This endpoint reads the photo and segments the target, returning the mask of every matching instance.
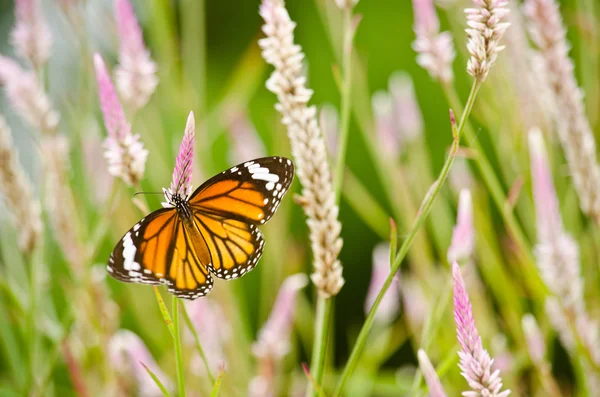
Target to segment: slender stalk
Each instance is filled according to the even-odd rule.
[[[347,7],[343,10],[344,26],[343,53],[342,57],[343,67],[343,80],[341,90],[341,107],[340,120],[339,141],[338,145],[334,178],[334,189],[336,197],[336,204],[339,205],[341,194],[341,188],[343,180],[349,130],[350,119],[351,101],[352,71],[352,46],[354,31],[352,24],[352,7]]]
[[[184,319],[188,327],[192,333],[195,340],[196,347],[206,368],[207,373],[210,380],[213,385],[216,381],[212,373],[207,359],[203,349],[201,345],[199,337],[197,332],[186,309],[185,305],[182,305],[182,311],[184,315]]]
[[[314,345],[311,360],[311,368],[313,376],[318,385],[322,384],[324,376],[325,358],[331,320],[331,312],[333,300],[324,298],[319,296],[317,301]],[[306,394],[307,397],[318,395],[318,391],[314,388],[312,383],[309,383]]]
[[[339,397],[344,389],[346,383],[354,370],[360,356],[365,346],[369,332],[373,325],[376,313],[380,303],[391,284],[393,279],[409,249],[417,233],[427,217],[430,211],[432,206],[449,174],[450,169],[453,163],[456,152],[458,150],[460,138],[480,87],[481,83],[476,80],[473,84],[465,108],[463,112],[452,143],[450,151],[438,178],[431,192],[425,198],[421,206],[420,212],[414,223],[412,228],[403,243],[396,257],[391,270],[370,311],[362,327],[349,359],[345,366],[340,379],[332,397]]]
[[[179,397],[185,397],[185,387],[183,369],[183,365],[181,345],[179,314],[179,299],[173,296],[172,299],[172,312],[174,331],[174,337],[176,360],[177,380],[179,393],[178,394]]]
[[[493,168],[487,159],[483,154],[483,150],[479,144],[475,133],[470,123],[466,123],[464,130],[467,146],[473,148],[477,153],[474,159],[477,165],[479,171],[504,221],[511,236],[516,243],[520,251],[524,263],[523,270],[527,276],[526,279],[528,286],[533,295],[537,298],[543,299],[546,293],[546,289],[543,284],[536,271],[536,263],[524,233],[517,221],[511,207],[507,205],[507,199],[501,184],[494,172]],[[458,112],[462,112],[462,104],[454,87],[447,84],[442,84],[443,90],[450,106]]]
[[[341,90],[341,113],[338,150],[334,175],[334,187],[336,205],[339,205],[342,191],[342,182],[344,178],[344,171],[349,131],[351,103],[352,68],[352,46],[354,31],[352,24],[352,7],[348,6],[343,9],[344,28],[342,64],[343,80]],[[333,299],[318,296],[315,327],[315,337],[311,362],[312,374],[317,384],[322,384],[324,376],[325,363],[331,318]],[[318,391],[310,382],[305,396],[318,396]]]

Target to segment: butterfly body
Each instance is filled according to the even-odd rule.
[[[290,159],[279,157],[266,157],[239,164],[206,181],[188,197],[180,192],[164,191],[167,202],[162,204],[165,208],[154,211],[135,225],[124,235],[111,254],[107,268],[110,275],[121,281],[148,284],[166,284],[169,291],[180,298],[195,299],[210,292],[213,282],[211,275],[228,280],[240,277],[254,268],[263,252],[264,240],[258,226],[267,222],[277,209],[283,196],[287,191],[293,179],[293,165]]]

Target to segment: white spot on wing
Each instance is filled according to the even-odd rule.
[[[272,182],[268,182],[265,186],[265,188],[269,191],[273,190],[274,186],[274,183]],[[253,176],[254,178],[254,175]]]
[[[230,170],[231,172],[232,173],[233,173],[237,171],[238,171],[238,167],[234,167]]]

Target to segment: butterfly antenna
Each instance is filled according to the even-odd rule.
[[[136,192],[134,195],[134,197],[138,195],[145,194],[161,194],[161,195],[165,193],[162,192]]]

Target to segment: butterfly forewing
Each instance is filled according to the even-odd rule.
[[[218,278],[233,279],[245,274],[256,266],[264,248],[264,240],[257,226],[266,222],[272,217],[292,182],[294,169],[291,160],[280,157],[267,157],[246,162],[231,168],[212,178],[201,186],[192,194],[189,203],[194,213],[194,218],[211,252],[213,260],[209,268]]]
[[[149,284],[166,284],[169,291],[179,297],[193,299],[207,294],[212,287],[213,281],[206,267],[210,260],[210,254],[204,240],[195,242],[186,230],[184,224],[175,209],[161,209],[152,213],[138,223],[124,235],[109,258],[108,271],[112,276],[122,281]]]
[[[265,157],[243,163],[229,169],[212,178],[199,187],[192,195],[189,202],[192,209],[205,213],[213,213],[223,217],[236,219],[258,225],[263,224],[269,220],[278,208],[282,198],[289,188],[293,179],[294,168],[291,160],[281,157]]]

